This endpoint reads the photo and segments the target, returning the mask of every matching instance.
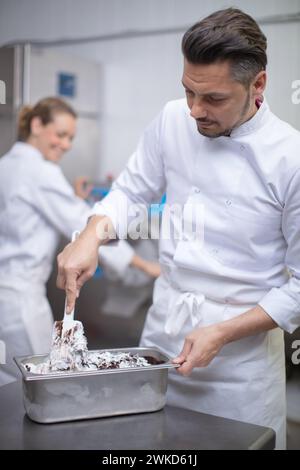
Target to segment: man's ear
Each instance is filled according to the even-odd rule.
[[[267,80],[267,76],[266,71],[263,70],[258,73],[252,83],[252,86],[253,92],[255,96],[259,96],[263,95],[264,92],[266,87]]]
[[[34,117],[33,117],[30,123],[30,127],[31,133],[32,136],[37,137],[39,136],[42,129],[43,125],[41,121],[40,117],[36,116]]]

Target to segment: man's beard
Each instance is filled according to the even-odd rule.
[[[248,90],[246,98],[245,103],[241,111],[240,117],[232,127],[219,132],[213,133],[206,132],[205,130],[198,127],[198,124],[197,126],[198,132],[202,135],[206,137],[213,138],[217,138],[222,136],[226,136],[228,137],[231,135],[232,131],[238,127],[244,122],[243,120],[247,114],[249,110],[250,106],[250,91]],[[197,121],[197,123],[202,121],[200,120],[195,120]]]

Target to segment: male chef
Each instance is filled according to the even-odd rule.
[[[129,209],[137,204],[150,204],[166,192],[169,220],[173,228],[178,226],[178,211],[172,207],[190,208],[182,211],[183,222],[190,222],[191,213],[199,211],[203,216],[204,237],[193,230],[193,223],[183,223],[182,237],[175,236],[179,230],[170,230],[170,236],[160,239],[160,260],[162,273],[155,285],[153,303],[149,311],[141,339],[141,346],[156,347],[173,358],[179,367],[169,375],[168,403],[188,409],[271,427],[277,432],[277,448],[285,448],[285,369],[283,331],[293,332],[300,324],[300,133],[272,113],[264,97],[267,75],[266,38],[253,18],[239,10],[231,8],[216,12],[191,27],[184,35],[182,42],[184,61],[182,82],[187,99],[169,102],[145,131],[134,154],[107,197],[95,207],[86,228],[76,242],[66,247],[58,258],[58,286],[66,290],[70,311],[83,284],[96,270],[98,247],[115,234],[123,239],[135,212]]]

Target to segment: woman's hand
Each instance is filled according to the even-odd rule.
[[[75,193],[77,196],[83,199],[87,199],[89,196],[93,188],[93,184],[91,184],[88,178],[84,176],[75,179],[74,184],[73,183]]]
[[[219,324],[198,328],[194,330],[186,337],[182,351],[172,362],[181,365],[177,370],[181,375],[188,376],[192,371],[194,367],[206,367],[215,357],[224,345],[225,343],[225,339]]]

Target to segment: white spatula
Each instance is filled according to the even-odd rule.
[[[52,342],[49,357],[51,370],[71,370],[82,365],[82,364],[86,362],[87,350],[87,343],[82,322],[74,320],[74,308],[69,314],[66,312],[67,306],[67,301],[65,301],[64,316],[62,321],[55,321],[52,334]],[[72,234],[72,243],[80,233],[77,231]]]
[[[67,297],[65,300],[64,314],[62,326],[62,330],[61,337],[63,337],[66,332],[74,327],[76,324],[74,321],[74,314],[75,306],[73,309],[70,313],[67,313]],[[72,233],[72,237],[71,242],[74,242],[79,235],[80,233],[79,231],[75,231]]]

